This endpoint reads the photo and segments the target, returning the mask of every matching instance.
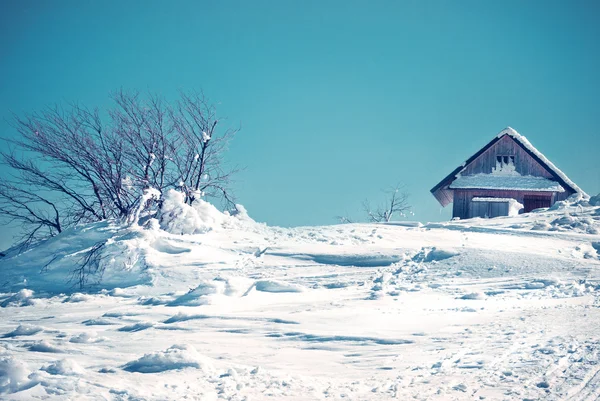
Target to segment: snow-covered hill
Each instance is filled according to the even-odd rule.
[[[429,224],[374,225],[361,224],[285,229],[255,223],[242,212],[238,216],[218,215],[208,207],[185,218],[194,222],[197,234],[179,234],[191,229],[175,219],[151,220],[141,229],[104,222],[73,229],[21,255],[10,253],[0,261],[0,398],[10,400],[53,399],[134,400],[227,399],[232,400],[283,399],[306,400],[331,399],[374,400],[396,399],[439,400],[505,399],[596,400],[600,391],[600,207],[564,205],[551,210],[516,217]],[[74,271],[95,244],[103,244],[96,274],[91,270],[85,291],[77,289],[80,277]]]

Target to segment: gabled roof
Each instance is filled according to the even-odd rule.
[[[511,127],[507,127],[499,133],[487,144],[476,153],[459,166],[435,186],[431,190],[432,194],[444,205],[450,202],[443,203],[435,193],[439,190],[449,186],[455,181],[462,171],[487,150],[503,137],[508,135],[528,154],[549,172],[549,173],[560,186],[573,192],[580,193],[585,196],[588,195],[572,181],[540,152],[524,137]]]

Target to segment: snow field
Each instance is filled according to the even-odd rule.
[[[161,400],[169,399],[232,400],[286,399],[297,400],[353,399],[362,400],[408,399],[427,400],[515,399],[578,400],[596,399],[600,383],[600,277],[599,236],[588,229],[598,227],[600,207],[569,207],[507,218],[405,226],[361,224],[285,229],[255,224],[243,213],[244,218],[224,215],[209,223],[210,229],[197,234],[168,233],[152,223],[145,230],[102,224],[85,227],[20,256],[0,262],[3,290],[0,299],[0,395],[2,399]],[[75,256],[98,240],[110,240],[104,283],[82,291],[67,282]],[[40,275],[40,269],[55,255],[61,256]],[[535,230],[539,223],[562,229]]]

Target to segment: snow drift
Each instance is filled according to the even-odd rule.
[[[193,368],[200,369],[206,372],[210,372],[214,369],[208,358],[200,355],[194,347],[189,345],[174,345],[166,350],[148,354],[136,360],[130,362],[124,365],[123,369],[130,372],[149,373],[153,373],[162,372],[168,370],[188,368]]]
[[[184,193],[171,189],[164,196],[164,203],[157,219],[151,218],[146,220],[143,227],[114,220],[81,225],[68,230],[21,253],[18,249],[10,249],[0,260],[1,283],[0,292],[13,293],[10,297],[0,300],[0,306],[30,305],[34,303],[34,292],[39,296],[74,292],[83,286],[88,291],[110,290],[152,284],[157,272],[154,265],[156,251],[173,255],[189,252],[189,248],[177,246],[169,240],[169,235],[198,235],[225,228],[245,230],[254,230],[262,226],[250,218],[243,206],[237,204],[237,210],[232,213],[220,211],[211,204],[203,200],[198,200],[191,206],[184,202]],[[85,270],[81,270],[91,254],[97,247],[98,251]],[[72,297],[67,303],[85,299]]]

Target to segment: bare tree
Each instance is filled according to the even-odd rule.
[[[363,203],[363,210],[366,212],[370,222],[387,222],[391,221],[392,217],[398,215],[402,215],[410,210],[411,208],[408,204],[408,194],[402,190],[405,188],[399,184],[394,187],[383,191],[386,195],[386,200],[384,204],[373,209],[367,199]]]
[[[179,157],[175,160],[179,173],[180,185],[186,194],[186,200],[190,205],[202,195],[222,198],[227,206],[235,206],[235,199],[229,188],[232,175],[238,172],[238,168],[228,169],[224,164],[223,154],[237,130],[227,129],[219,135],[217,129],[219,123],[214,105],[208,102],[203,93],[196,92],[191,94],[181,94],[180,99],[175,108],[171,113],[174,129],[177,133],[180,152],[175,153]]]
[[[8,173],[0,177],[0,222],[20,225],[23,230],[20,240],[25,245],[56,234],[76,224],[114,218],[137,222],[141,211],[153,205],[159,208],[161,192],[169,188],[179,188],[185,192],[187,202],[191,204],[203,195],[220,197],[227,204],[232,204],[231,177],[238,169],[226,167],[224,153],[236,130],[226,129],[220,130],[215,107],[200,93],[181,93],[178,101],[171,104],[161,97],[155,95],[143,96],[138,93],[120,90],[112,93],[113,106],[107,110],[89,109],[78,104],[51,107],[21,116],[15,114],[12,123],[17,135],[3,139],[3,149],[0,153],[0,162],[7,167]]]
[[[339,215],[334,218],[340,223],[343,224],[351,224],[355,222],[346,214],[344,215]]]

